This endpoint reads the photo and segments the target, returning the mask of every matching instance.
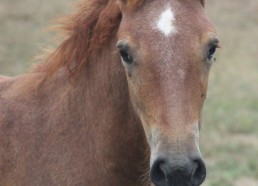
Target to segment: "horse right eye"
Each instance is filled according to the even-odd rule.
[[[131,64],[133,62],[133,58],[132,57],[128,52],[124,50],[120,50],[120,55],[122,59],[122,61],[128,64]]]
[[[214,59],[214,56],[216,52],[217,47],[218,48],[220,48],[219,41],[217,38],[213,38],[213,40],[212,38],[209,45],[209,49],[207,53],[207,57],[208,61],[212,61],[210,60]]]
[[[208,54],[207,58],[208,56],[208,60],[211,60],[213,57],[216,51],[217,47],[216,45],[214,46],[213,46],[209,49]]]

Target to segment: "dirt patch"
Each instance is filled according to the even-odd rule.
[[[238,143],[242,143],[241,144],[253,146],[257,147],[258,145],[258,136],[254,135],[232,135],[234,136],[230,138]],[[257,186],[258,184],[256,185]]]
[[[5,13],[5,9],[4,5],[0,4],[0,15],[3,15]]]
[[[234,186],[257,186],[258,184],[258,180],[255,180],[251,178],[239,178],[241,179],[236,180],[234,184]]]

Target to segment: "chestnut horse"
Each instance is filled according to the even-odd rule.
[[[199,135],[202,106],[206,96],[208,75],[218,43],[215,30],[204,12],[204,0],[82,0],[76,12],[60,21],[67,38],[33,70],[26,74],[11,78],[1,78],[0,89],[0,186],[140,186],[145,185],[168,186],[197,186],[202,184],[206,175],[206,169],[199,150]]]

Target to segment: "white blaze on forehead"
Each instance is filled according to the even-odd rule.
[[[159,30],[167,36],[168,36],[172,33],[175,33],[176,32],[176,28],[175,27],[173,24],[175,21],[175,16],[173,12],[170,8],[167,8],[166,10],[162,12],[158,21],[157,26]]]

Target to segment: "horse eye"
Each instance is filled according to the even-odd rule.
[[[208,52],[208,57],[207,55],[208,60],[211,60],[213,57],[216,51],[217,47],[216,45],[215,45],[211,47]]]
[[[128,52],[124,50],[120,50],[120,55],[123,61],[124,62],[128,64],[131,64],[133,62],[133,58],[132,57]]]

